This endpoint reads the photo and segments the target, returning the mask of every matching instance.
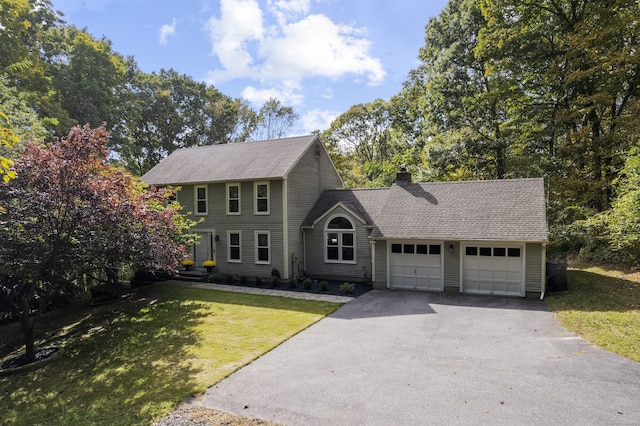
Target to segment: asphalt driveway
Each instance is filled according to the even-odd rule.
[[[520,424],[550,425],[565,424],[640,424],[640,363],[597,348],[561,327],[542,301],[413,292],[371,291],[347,304],[334,313],[208,390],[199,402],[206,407],[292,425],[337,425]]]

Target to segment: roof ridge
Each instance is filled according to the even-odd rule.
[[[534,181],[543,180],[543,177],[531,177],[527,178],[517,178],[495,179],[476,179],[472,180],[452,181],[436,181],[416,182],[412,182],[412,184],[458,184],[481,183],[485,183],[490,182],[494,183],[501,182],[526,181]]]
[[[327,191],[333,191],[337,192],[350,191],[372,191],[383,190],[387,190],[391,187],[375,187],[373,188],[339,188],[324,190]]]
[[[174,150],[174,152],[180,150],[203,149],[209,149],[217,147],[228,146],[235,146],[244,144],[263,143],[269,142],[276,143],[293,139],[305,139],[311,137],[315,138],[317,136],[312,134],[310,135],[294,136],[281,138],[269,139],[250,141],[242,141],[222,143],[216,143],[208,145],[201,145],[184,147]]]

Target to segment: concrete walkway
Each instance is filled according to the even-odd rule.
[[[374,290],[346,304],[338,310],[211,388],[196,402],[206,407],[291,425],[427,425],[431,424],[544,425],[572,424],[591,425],[640,425],[640,364],[591,345],[560,326],[543,301],[522,299]]]
[[[285,297],[300,299],[324,301],[340,303],[346,303],[355,299],[350,297],[326,294],[312,293],[273,289],[249,287],[245,286],[239,286],[191,281],[170,280],[163,282],[168,284],[185,287],[193,287],[207,289],[254,294],[267,295]]]

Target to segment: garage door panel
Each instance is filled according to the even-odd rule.
[[[516,282],[517,284],[520,280],[522,272],[518,271],[509,271],[507,275],[507,281],[512,282]]]
[[[506,244],[499,244],[491,245],[484,243],[477,246],[467,246],[462,250],[463,262],[463,291],[471,293],[497,294],[504,295],[522,295],[524,269],[521,255],[523,251],[521,246],[513,246]]]
[[[493,271],[491,270],[484,269],[477,271],[478,275],[478,279],[482,281],[489,281],[489,282],[493,280]]]
[[[443,290],[441,249],[441,244],[428,244],[425,242],[403,242],[401,241],[390,244],[393,250],[389,257],[390,263],[390,288],[399,288],[423,290]]]
[[[492,290],[495,292],[506,292],[508,291],[508,287],[507,283],[503,282],[495,282],[494,281]]]
[[[495,270],[493,276],[494,274],[494,281],[501,282],[505,282],[507,281],[508,273],[507,271],[501,271]]]

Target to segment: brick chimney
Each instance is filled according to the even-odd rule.
[[[411,183],[412,181],[412,176],[410,172],[407,172],[405,164],[401,164],[400,166],[400,170],[396,175],[396,183],[399,185],[407,185]]]

